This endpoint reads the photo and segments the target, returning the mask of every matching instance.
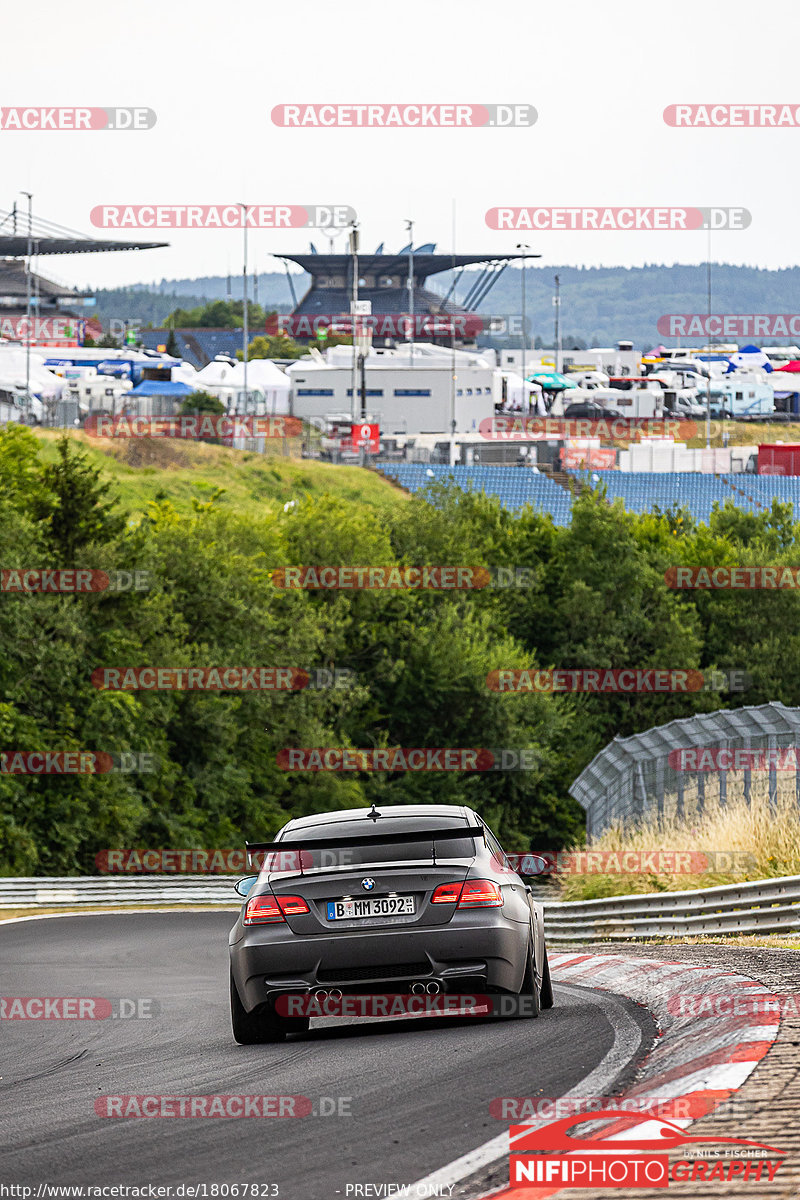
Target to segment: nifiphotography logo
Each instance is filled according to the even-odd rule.
[[[554,1185],[559,1188],[668,1187],[671,1182],[700,1181],[706,1183],[717,1181],[750,1183],[773,1180],[781,1164],[773,1159],[784,1157],[786,1153],[772,1146],[750,1140],[707,1135],[687,1136],[683,1128],[661,1118],[645,1122],[649,1136],[625,1138],[631,1126],[642,1125],[642,1115],[634,1112],[609,1109],[592,1113],[573,1114],[539,1128],[523,1125],[510,1126],[510,1185]],[[668,1154],[685,1144],[715,1143],[714,1149],[697,1150],[697,1158],[685,1156],[670,1163]],[[572,1136],[568,1131],[574,1126],[599,1122],[607,1126],[600,1132],[583,1137]]]

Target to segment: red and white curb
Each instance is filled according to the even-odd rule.
[[[778,1034],[781,1013],[775,996],[762,984],[739,974],[685,963],[611,955],[562,952],[549,955],[554,983],[572,984],[626,996],[650,1009],[661,1031],[657,1043],[641,1065],[639,1081],[607,1105],[611,1108],[622,1108],[625,1101],[681,1099],[688,1117],[669,1117],[671,1123],[685,1128],[735,1095],[771,1047]],[[453,1183],[513,1152],[508,1131],[417,1183]],[[746,997],[748,1003],[738,1006],[741,1011],[720,1016],[716,1003],[696,1004],[697,1015],[682,1010],[681,997],[718,997],[722,994]],[[628,1123],[616,1136],[611,1125],[603,1130],[603,1137],[633,1139],[657,1136],[661,1124],[643,1113],[640,1123]],[[493,1200],[541,1200],[562,1190],[557,1186],[508,1188],[490,1193]],[[547,1125],[553,1118],[538,1117],[525,1123],[526,1130]]]

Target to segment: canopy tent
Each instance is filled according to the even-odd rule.
[[[740,368],[749,369],[761,369],[768,373],[772,372],[774,368],[764,350],[754,345],[747,345],[729,357],[729,365],[726,373],[730,373]]]
[[[144,380],[126,393],[126,400],[130,397],[159,395],[164,396],[187,397],[200,389],[177,380]]]
[[[526,375],[526,380],[540,384],[545,390],[564,390],[578,387],[577,383],[561,373],[554,371],[541,371],[531,373]]]
[[[0,347],[0,389],[13,391],[24,392],[26,380],[26,350],[16,344]],[[43,365],[42,358],[32,349],[30,356],[28,375],[30,392],[35,396],[44,399],[52,399],[61,396],[64,386],[64,381]]]
[[[254,359],[247,363],[247,391],[249,395],[249,408],[253,408],[253,399],[263,399],[265,413],[271,415],[289,414],[291,381],[288,375],[270,359]],[[238,362],[232,365],[225,361],[214,360],[196,374],[197,387],[218,395],[224,400],[233,401],[232,409],[242,408],[245,383],[244,363]]]
[[[542,390],[540,385],[529,380],[524,382],[522,376],[514,371],[504,372],[506,398],[505,407],[512,410],[521,411],[535,411],[540,415],[546,415],[546,409],[542,397]]]
[[[183,362],[178,365],[172,367],[171,376],[173,382],[177,381],[185,383],[191,387],[193,391],[200,390],[197,381],[197,377],[198,373],[195,367],[189,363]]]

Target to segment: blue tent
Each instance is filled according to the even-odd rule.
[[[125,394],[125,398],[129,397],[158,395],[184,397],[192,394],[198,390],[182,382],[166,380],[162,381],[154,380],[144,380]]]

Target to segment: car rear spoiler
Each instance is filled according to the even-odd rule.
[[[398,833],[389,833],[383,834],[376,832],[370,835],[356,835],[327,838],[312,837],[304,840],[289,840],[273,842],[245,842],[245,848],[248,861],[252,853],[262,852],[305,851],[343,847],[358,847],[372,844],[397,845],[430,840],[432,844],[432,856],[435,864],[435,841],[457,839],[467,837],[479,837],[485,841],[485,828],[481,825],[468,825],[460,828],[425,829]]]

